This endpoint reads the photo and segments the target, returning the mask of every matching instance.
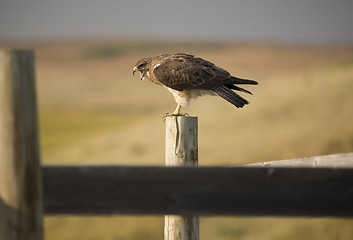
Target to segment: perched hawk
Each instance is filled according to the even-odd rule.
[[[133,69],[133,74],[137,71],[139,71],[141,80],[147,79],[156,84],[161,85],[168,89],[173,95],[177,104],[177,106],[174,112],[166,115],[181,115],[180,111],[181,107],[187,105],[190,99],[198,97],[206,94],[213,95],[218,95],[226,100],[238,108],[240,108],[249,103],[247,100],[240,96],[231,89],[251,94],[251,92],[235,85],[236,84],[249,84],[254,85],[259,84],[255,81],[237,78],[232,76],[225,70],[217,66],[210,62],[190,54],[178,53],[176,54],[163,54],[153,57],[143,58],[137,62]]]

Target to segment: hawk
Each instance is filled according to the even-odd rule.
[[[164,86],[168,91],[172,93],[177,104],[175,111],[169,115],[181,115],[181,106],[186,106],[190,99],[205,95],[217,95],[223,98],[239,109],[250,102],[231,90],[234,90],[251,94],[251,92],[235,85],[240,84],[247,84],[254,85],[258,84],[256,81],[238,78],[230,75],[230,73],[225,70],[206,60],[189,54],[178,53],[176,54],[162,54],[155,57],[149,57],[140,59],[133,68],[133,76],[137,70],[140,72],[140,79],[143,80],[147,79],[156,84]]]

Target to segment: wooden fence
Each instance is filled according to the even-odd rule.
[[[38,133],[34,75],[33,53],[29,51],[20,51],[2,50],[0,56],[0,239],[15,240],[43,240],[42,225],[42,214],[172,214],[188,216],[207,215],[280,216],[320,216],[353,217],[353,153],[255,164],[239,167],[196,167],[197,164],[183,164],[192,166],[180,167],[151,167],[145,166],[133,167],[111,166],[40,166],[39,161]],[[174,139],[173,151],[181,159],[186,156],[197,156],[188,139],[182,139],[186,135],[178,130]],[[178,152],[183,146],[189,154]],[[175,116],[172,121],[177,121]]]
[[[0,50],[0,217],[0,240],[15,240],[38,240],[43,238],[42,229],[42,182],[39,158],[38,130],[37,111],[35,88],[34,63],[34,55],[32,51]]]
[[[49,214],[168,214],[191,215],[229,215],[262,216],[266,215],[277,216],[330,216],[353,217],[353,169],[335,168],[270,168],[236,167],[126,167],[109,166],[52,167],[43,167],[44,199],[44,213]]]

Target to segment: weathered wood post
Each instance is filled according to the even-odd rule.
[[[33,51],[8,50],[0,49],[0,240],[39,240],[43,239],[42,221],[42,190],[39,154],[37,110],[35,88],[34,59],[34,55]]]
[[[165,152],[166,166],[198,166],[198,126],[197,117],[181,116],[170,116],[166,118],[166,141]],[[199,216],[187,216],[165,215],[164,240],[199,240]]]

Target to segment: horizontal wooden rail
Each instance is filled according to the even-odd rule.
[[[347,168],[275,168],[231,167],[121,167],[113,166],[81,166],[63,167],[45,166],[43,170],[44,198],[44,210],[46,214],[174,214],[187,215],[194,214],[201,215],[288,216],[322,216],[353,217],[353,168]]]
[[[245,165],[245,167],[288,167],[295,168],[293,167],[320,168],[353,168],[353,153],[342,153],[340,154],[334,154],[321,156],[309,157],[295,159],[283,160],[271,161],[267,162],[255,163]]]

